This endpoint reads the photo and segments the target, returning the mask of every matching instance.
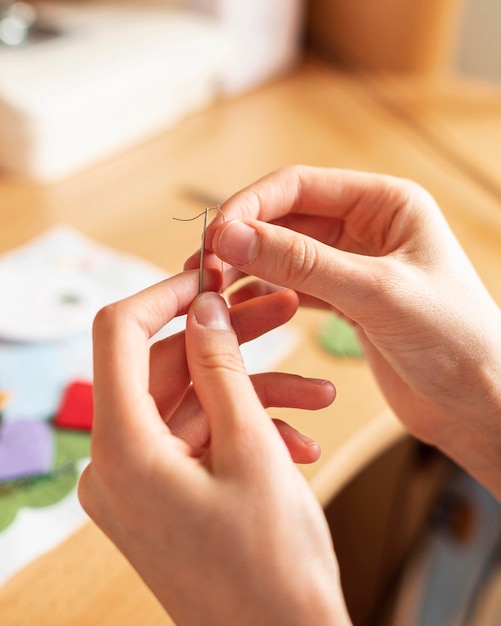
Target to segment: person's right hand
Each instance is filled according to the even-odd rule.
[[[206,245],[219,258],[240,272],[297,290],[305,303],[331,307],[355,324],[364,352],[391,406],[415,436],[439,447],[501,496],[501,313],[487,292],[449,228],[434,200],[419,185],[392,177],[328,169],[293,167],[275,172],[231,197],[221,208],[224,219],[216,218],[207,231]],[[194,257],[185,266],[197,265]]]

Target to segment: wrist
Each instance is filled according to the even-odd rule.
[[[476,353],[477,357],[471,357],[469,370],[463,384],[463,388],[456,399],[455,408],[446,421],[450,426],[443,429],[437,444],[440,449],[463,467],[490,490],[501,501],[501,331],[493,338],[492,334],[484,341],[483,351]]]
[[[339,573],[337,563],[333,561],[333,571],[327,577],[324,570],[316,573],[311,571],[302,579],[298,588],[292,591],[292,596],[297,600],[294,604],[293,614],[289,615],[287,625],[297,624],[301,626],[306,623],[315,626],[353,626],[347,610],[339,581]],[[272,624],[281,623],[277,621]]]

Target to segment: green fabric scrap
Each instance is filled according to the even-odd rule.
[[[318,337],[320,343],[323,349],[330,353],[343,358],[353,358],[362,359],[363,355],[356,336],[354,328],[346,321],[336,316],[332,315],[328,319],[324,326],[320,330]]]

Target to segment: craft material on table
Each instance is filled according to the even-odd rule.
[[[52,229],[23,246],[0,257],[0,292],[2,296],[2,306],[0,310],[0,339],[32,343],[66,339],[89,330],[94,316],[98,308],[109,302],[126,296],[149,283],[166,277],[167,273],[144,261],[100,245],[68,227],[60,226]]]
[[[319,331],[318,338],[322,347],[327,351],[339,357],[350,358],[357,358],[359,359],[363,357],[353,326],[344,320],[336,316],[332,315],[328,319],[324,326]]]
[[[10,394],[6,391],[4,390],[0,390],[0,417],[2,413],[2,411],[7,404],[10,398]]]
[[[53,456],[53,439],[50,425],[46,422],[20,420],[3,424],[0,429],[0,482],[46,473],[50,470]]]
[[[92,378],[91,327],[94,315],[101,306],[128,295],[167,276],[167,272],[143,261],[100,245],[65,226],[54,228],[28,243],[0,257],[0,289],[2,293],[0,312],[0,386],[9,392],[1,411],[0,440],[0,582],[39,554],[57,544],[86,519],[75,494],[79,475],[88,458],[90,434],[66,431],[54,426],[75,428],[79,421],[88,427],[91,417],[82,402],[81,389],[86,389],[88,398]],[[76,389],[80,390],[79,398],[74,398]]]
[[[168,272],[142,260],[99,244],[65,225],[52,229],[26,244],[0,257],[0,287],[2,294],[0,319],[0,583],[42,553],[61,542],[87,519],[78,501],[76,487],[80,473],[88,462],[92,416],[92,359],[91,328],[95,312],[104,305],[130,295],[168,276]],[[244,345],[242,352],[249,374],[269,369],[289,351],[297,338],[297,331],[289,327],[282,327]],[[158,339],[183,329],[186,318],[182,316],[171,321],[152,340]]]

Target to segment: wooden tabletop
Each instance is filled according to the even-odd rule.
[[[240,97],[222,101],[131,150],[59,183],[39,184],[0,176],[0,252],[6,251],[57,223],[69,224],[98,241],[140,256],[174,273],[200,242],[199,223],[176,224],[172,216],[193,215],[266,173],[285,164],[298,163],[385,172],[414,179],[431,191],[495,298],[501,303],[501,175],[498,171],[501,153],[501,93],[496,89],[452,78],[432,83],[420,80],[386,79],[343,74],[317,60],[309,58],[293,74]],[[102,626],[160,625],[170,623],[130,566],[93,524],[88,524],[70,539],[17,574],[0,589],[1,624],[49,626],[98,624]],[[279,369],[332,379],[339,393],[333,407],[314,413],[273,410],[271,414],[285,418],[321,443],[323,452],[320,462],[302,469],[323,505],[361,468],[402,436],[403,430],[388,409],[363,361],[338,359],[324,352],[316,339],[326,314],[302,310],[292,323],[300,331],[300,339]]]

